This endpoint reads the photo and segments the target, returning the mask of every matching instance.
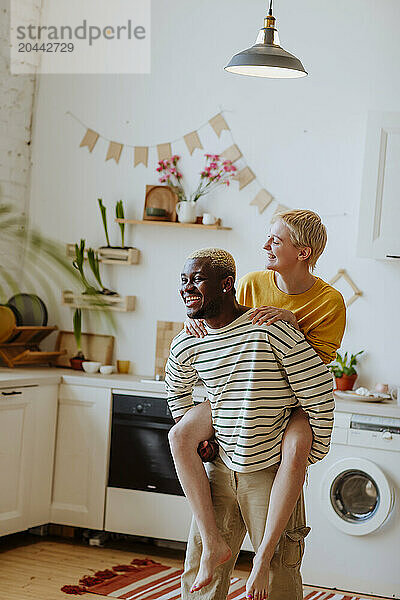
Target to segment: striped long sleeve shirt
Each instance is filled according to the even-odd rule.
[[[280,461],[281,441],[292,410],[295,406],[301,406],[307,412],[313,435],[313,440],[308,462],[312,464],[323,458],[328,452],[333,423],[333,411],[334,407],[332,377],[324,364],[299,331],[282,321],[268,325],[253,325],[247,312],[226,326],[218,329],[207,328],[209,335],[199,339],[182,331],[173,339],[166,367],[166,385],[170,410],[174,418],[180,417],[193,406],[192,391],[199,377],[206,388],[212,409],[212,420],[220,450],[221,460],[233,471],[250,472],[265,468]]]

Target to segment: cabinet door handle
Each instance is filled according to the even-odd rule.
[[[22,394],[22,391],[16,391],[6,392],[2,391],[2,395],[6,396],[17,395]]]
[[[388,258],[400,259],[400,255],[389,255],[391,254],[385,256]]]

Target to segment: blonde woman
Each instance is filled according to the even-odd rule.
[[[285,321],[301,331],[325,364],[331,361],[340,345],[345,327],[345,306],[341,294],[321,279],[314,276],[312,272],[325,247],[327,239],[326,230],[317,214],[307,210],[293,210],[277,214],[273,220],[264,248],[267,253],[266,271],[251,272],[238,281],[237,296],[238,304],[254,307],[253,322],[271,324],[279,320]],[[296,406],[293,410],[282,441],[279,467],[272,487],[266,524],[262,543],[254,557],[252,570],[246,585],[247,597],[262,600],[267,597],[270,565],[276,547],[302,491],[312,440],[312,433],[307,414],[302,408]],[[191,462],[198,448],[200,455],[212,454],[214,447],[210,403],[206,401],[188,411],[175,429],[174,442],[171,446],[177,471],[185,476],[185,487],[191,491],[189,500],[202,538],[202,554],[199,571],[191,591],[198,591],[210,583],[216,568],[231,557],[230,550],[218,529],[215,520],[207,477],[204,471],[204,482],[191,477]],[[201,320],[189,319],[186,323],[186,333],[200,338],[208,334]],[[209,431],[209,435],[202,437],[205,431]]]

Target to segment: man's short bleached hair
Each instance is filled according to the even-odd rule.
[[[210,247],[212,248],[205,248],[195,251],[188,256],[186,260],[198,259],[203,258],[209,260],[213,268],[218,269],[222,278],[230,276],[235,280],[236,276],[236,265],[233,256],[228,252],[222,249]]]
[[[294,209],[277,213],[270,223],[274,223],[278,220],[282,220],[288,228],[292,244],[299,248],[306,247],[311,248],[312,252],[308,260],[309,268],[313,270],[318,259],[324,251],[327,241],[327,231],[318,214],[310,210],[300,209]]]

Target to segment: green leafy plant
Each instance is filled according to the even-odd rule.
[[[81,309],[77,308],[74,313],[73,318],[73,327],[75,340],[77,348],[77,355],[73,358],[84,358],[82,350],[81,342],[82,336],[82,313]]]
[[[96,252],[93,248],[88,248],[87,253],[89,264],[95,278],[99,285],[100,285],[101,289],[100,293],[107,295],[116,295],[116,292],[112,291],[107,288],[105,288],[102,282],[100,274],[100,266],[99,268],[100,263]]]
[[[347,351],[343,356],[337,351],[336,356],[335,362],[331,365],[329,367],[330,370],[336,378],[340,378],[344,375],[350,376],[357,374],[355,367],[358,362],[357,357],[361,355],[364,351],[357,352],[359,353],[349,355]]]
[[[118,219],[124,219],[124,211],[122,199],[116,203],[116,208],[115,212],[117,220]],[[121,233],[121,239],[122,243],[121,244],[124,249],[125,245],[124,242],[125,224],[123,223],[119,223],[119,225]]]
[[[84,293],[89,294],[95,294],[100,292],[90,284],[86,278],[84,271],[85,249],[85,240],[81,239],[79,245],[75,243],[75,259],[72,264],[74,268],[78,270],[83,284],[85,289]]]
[[[67,280],[76,285],[79,283],[80,277],[65,254],[65,245],[49,238],[38,231],[30,227],[26,216],[10,204],[4,203],[0,199],[0,253],[2,257],[0,264],[0,303],[6,303],[9,297],[22,291],[39,293],[44,292],[55,306],[59,299],[55,297],[53,284],[60,287],[64,286]]]
[[[99,265],[99,260],[96,252],[92,248],[88,248],[87,253],[87,255],[90,267],[93,273],[96,280],[102,289],[104,289],[104,287],[101,279]]]
[[[107,243],[107,247],[110,247],[110,243],[109,239],[107,223],[106,211],[106,207],[104,206],[101,198],[99,198],[98,201],[101,213],[103,224],[104,229]]]

